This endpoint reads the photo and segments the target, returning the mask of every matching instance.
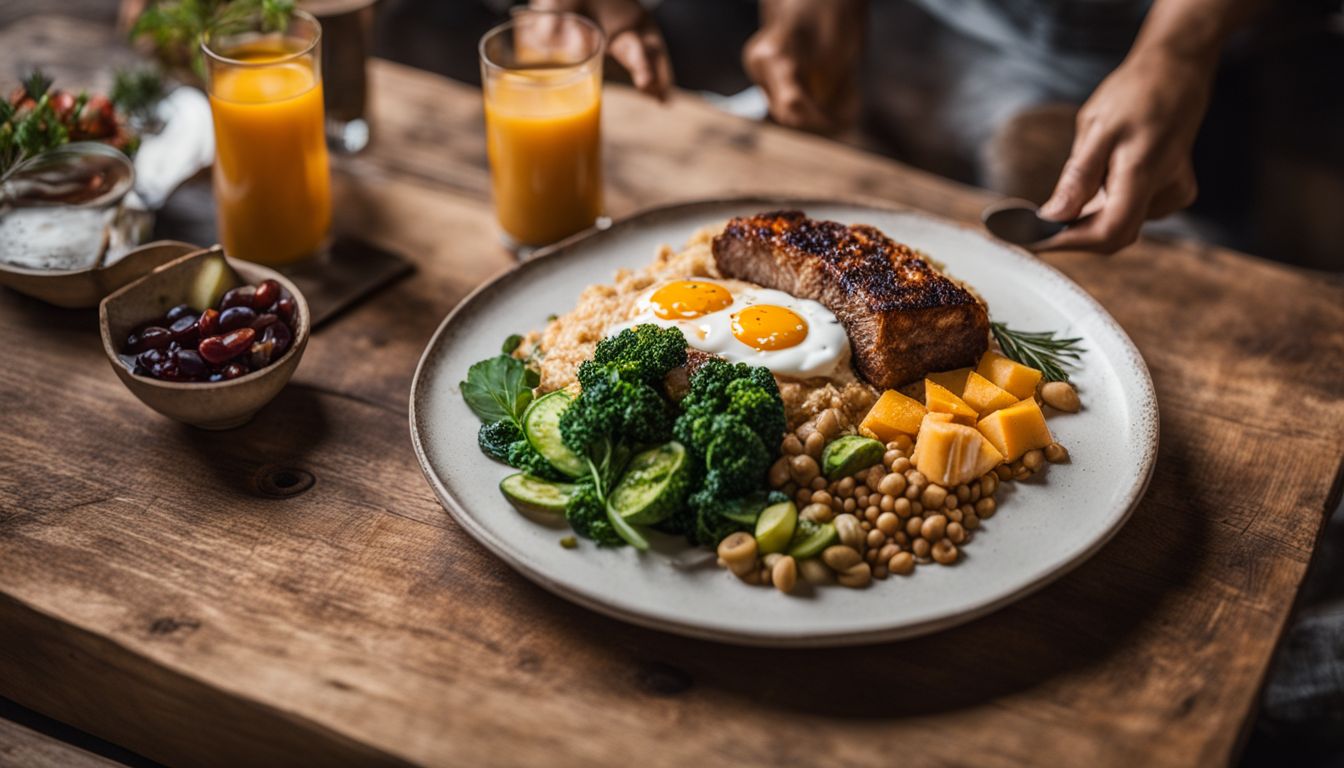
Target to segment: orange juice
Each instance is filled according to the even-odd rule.
[[[485,85],[485,113],[494,202],[499,222],[505,233],[520,245],[540,245],[554,242],[593,225],[603,211],[600,135],[601,74],[570,69],[533,69],[496,73]]]
[[[272,264],[289,263],[314,254],[323,244],[331,226],[331,199],[321,83],[311,58],[296,57],[280,43],[271,42],[230,49],[224,55],[242,64],[212,68],[209,90],[215,128],[216,156],[214,180],[219,235],[227,253],[242,259]]]

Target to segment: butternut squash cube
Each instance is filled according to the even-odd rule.
[[[975,409],[966,404],[963,400],[944,387],[931,380],[926,378],[925,383],[925,397],[927,410],[931,411],[951,414],[954,422],[974,426],[979,416]]]
[[[949,488],[968,482],[987,473],[1003,461],[1003,457],[976,428],[945,420],[946,414],[929,413],[923,421],[916,440],[912,463],[930,481]]]
[[[1052,443],[1053,439],[1046,424],[1044,416],[1034,398],[1028,397],[1013,405],[993,412],[979,421],[977,428],[1007,461],[1014,461],[1030,450],[1045,447]]]
[[[976,372],[970,372],[967,379],[961,398],[966,404],[975,409],[980,417],[984,416],[992,412],[1014,404],[1021,398],[1016,397]]]
[[[880,397],[870,410],[861,423],[861,429],[866,429],[879,440],[889,443],[902,433],[913,438],[918,434],[922,420],[927,412],[925,406],[912,398],[894,390],[887,390]]]
[[[1037,386],[1042,377],[1042,372],[1014,361],[991,350],[985,352],[977,366],[976,372],[996,385],[1012,394],[1017,400],[1033,397]]]
[[[962,396],[968,376],[972,372],[971,368],[967,367],[949,371],[933,373],[929,373],[926,378],[933,381],[959,397]]]

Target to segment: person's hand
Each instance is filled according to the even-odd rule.
[[[749,77],[762,88],[768,100],[770,114],[779,124],[816,132],[833,133],[848,127],[858,115],[859,103],[857,74],[862,53],[867,7],[867,0],[761,0],[761,28],[743,47],[743,63]]]
[[[1057,221],[1072,221],[1086,215],[1086,219],[1038,245],[1037,250],[1071,249],[1113,253],[1137,240],[1143,221],[1163,217],[1189,206],[1196,199],[1197,187],[1190,159],[1191,149],[1208,103],[1213,65],[1159,52],[1136,52],[1101,83],[1079,112],[1071,154],[1049,200],[1040,209],[1042,217]]]
[[[593,19],[607,36],[607,53],[628,71],[636,89],[662,100],[666,98],[673,84],[670,62],[664,40],[652,17],[637,0],[531,0],[530,7],[539,10],[565,11],[582,14]]]

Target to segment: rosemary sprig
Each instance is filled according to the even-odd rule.
[[[44,91],[39,93],[33,106],[29,109],[20,110],[5,100],[0,99],[0,181],[4,180],[20,163],[27,159],[64,144],[68,141],[68,130],[51,106],[49,94]]]
[[[1083,350],[1079,343],[1082,338],[1056,338],[1055,332],[1032,332],[1015,330],[1002,323],[991,321],[991,331],[1005,356],[1017,362],[1041,370],[1045,381],[1069,381],[1067,369],[1076,365]]]
[[[275,31],[283,29],[294,10],[295,0],[156,0],[144,10],[131,29],[131,39],[150,38],[162,55],[170,59],[185,54],[197,76],[205,77],[204,61],[199,48],[200,42],[212,33],[224,35],[233,34],[244,30],[253,17],[261,16],[264,30]]]

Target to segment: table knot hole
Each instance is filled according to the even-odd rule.
[[[316,481],[315,476],[307,470],[291,467],[271,465],[261,468],[256,475],[256,489],[261,495],[277,498],[287,498],[301,494],[312,488]]]

